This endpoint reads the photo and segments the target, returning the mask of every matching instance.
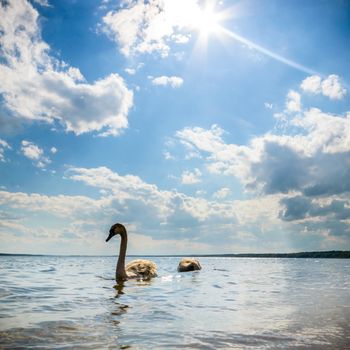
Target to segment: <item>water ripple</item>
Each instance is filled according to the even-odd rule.
[[[176,349],[180,348],[217,349],[221,348],[238,349],[348,349],[350,342],[350,266],[347,261],[337,260],[281,259],[255,259],[201,258],[204,267],[202,271],[179,274],[176,270],[179,258],[157,258],[160,277],[150,281],[138,281],[130,280],[115,285],[114,277],[115,259],[99,257],[0,257],[2,270],[0,278],[0,349],[46,348],[53,349],[71,348],[78,349],[123,348],[142,349]]]

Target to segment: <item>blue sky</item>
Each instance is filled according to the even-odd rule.
[[[249,252],[286,252],[308,250],[350,249],[350,70],[350,4],[346,1],[202,1],[192,0],[116,1],[3,1],[0,16],[0,102],[0,228],[1,252],[68,254],[112,254],[117,246],[103,242],[109,227],[116,222],[125,223],[130,234],[129,254],[173,254]]]

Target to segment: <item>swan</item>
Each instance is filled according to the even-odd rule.
[[[125,227],[121,223],[117,223],[110,227],[109,235],[106,240],[107,243],[113,236],[120,234],[121,238],[120,248],[119,255],[116,267],[116,281],[120,281],[129,279],[134,278],[146,280],[157,276],[157,267],[155,263],[151,261],[147,260],[140,259],[134,260],[130,262],[125,266],[125,259],[127,247],[127,232]]]
[[[197,260],[193,258],[184,258],[179,262],[178,269],[177,267],[178,272],[185,272],[190,271],[201,270],[201,266],[198,260]]]

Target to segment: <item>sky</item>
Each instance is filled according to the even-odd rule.
[[[243,1],[145,0],[3,0],[0,8],[0,253],[60,254],[116,254],[119,243],[117,239],[107,244],[105,239],[112,224],[119,222],[125,225],[129,233],[128,254],[189,254],[284,252],[350,249],[350,2],[345,0],[314,1],[250,0]]]

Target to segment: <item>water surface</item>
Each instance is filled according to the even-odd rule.
[[[350,260],[321,259],[200,258],[203,270],[199,272],[179,273],[175,270],[180,258],[152,258],[158,265],[159,277],[148,282],[130,280],[114,289],[115,257],[50,257],[0,256],[0,349],[42,348],[55,349],[70,348],[99,349],[103,348],[164,349],[350,349]]]

